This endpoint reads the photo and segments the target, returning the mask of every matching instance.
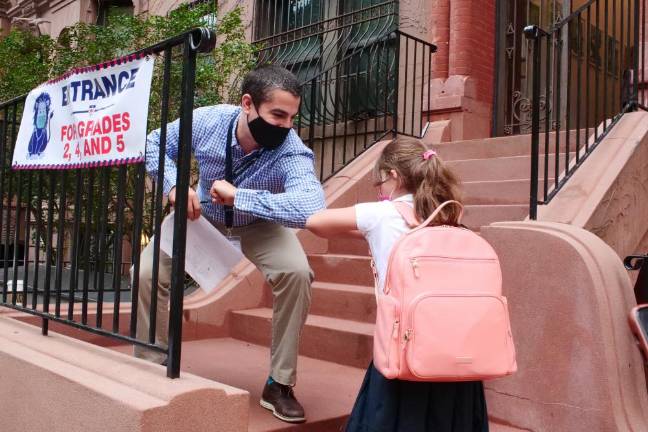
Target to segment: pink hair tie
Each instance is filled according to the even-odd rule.
[[[422,155],[423,159],[426,160],[430,159],[432,156],[436,156],[437,154],[435,150],[430,149],[430,150],[425,151]]]

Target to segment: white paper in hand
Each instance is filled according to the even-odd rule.
[[[227,238],[201,215],[196,221],[187,220],[187,229],[185,263],[185,270],[199,285],[204,291],[208,293],[214,290],[239,262],[243,258],[243,254],[229,242]],[[164,219],[161,228],[160,249],[172,257],[174,218],[173,212]]]

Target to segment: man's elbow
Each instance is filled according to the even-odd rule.
[[[319,211],[314,213],[308,217],[305,223],[305,228],[314,234],[320,237],[327,238],[331,236],[331,232],[330,228],[326,222],[325,218],[323,216],[323,212]]]
[[[312,216],[307,219],[307,220],[305,224],[305,229],[306,229],[317,236],[321,237],[325,237],[325,233],[322,229],[322,228],[317,222],[317,218],[313,216]]]

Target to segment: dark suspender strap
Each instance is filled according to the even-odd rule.
[[[225,180],[231,184],[234,184],[233,175],[232,146],[232,130],[236,119],[238,114],[232,118],[229,124],[227,133],[226,150],[225,176]],[[234,211],[233,206],[225,206],[225,224],[228,229],[233,227],[233,215]]]

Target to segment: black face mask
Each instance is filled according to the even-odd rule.
[[[275,149],[283,143],[291,129],[271,124],[265,121],[260,115],[252,121],[248,121],[248,127],[255,141],[263,148],[271,150]]]

